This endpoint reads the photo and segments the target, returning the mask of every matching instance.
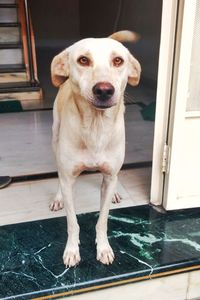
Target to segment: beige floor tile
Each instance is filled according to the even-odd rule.
[[[58,184],[58,179],[50,179],[48,180],[44,180],[12,184],[4,189],[0,190],[0,203],[1,207],[0,214],[0,225],[9,224],[41,219],[52,218],[65,215],[65,211],[53,212],[49,211],[49,205],[55,195]],[[100,187],[102,178],[101,174],[90,174],[88,175],[81,175],[78,179],[75,185],[74,192],[75,204],[77,213],[82,213],[94,211],[99,211],[100,195]],[[135,178],[138,178],[131,187],[131,181],[133,170],[125,171],[121,171],[117,189],[123,199],[120,204],[111,204],[111,208],[118,208],[136,205],[139,203],[134,199],[140,199],[140,204],[144,204],[148,203],[148,184],[145,184],[146,177],[144,176],[140,178],[135,175]],[[122,183],[122,177],[125,181],[127,180],[122,176],[125,172],[128,179],[129,177],[129,186],[125,187],[124,183]],[[134,173],[140,173],[140,169],[134,171]],[[149,172],[147,168],[145,172]],[[145,192],[145,186],[146,188],[146,195]],[[138,198],[140,194],[141,198]]]

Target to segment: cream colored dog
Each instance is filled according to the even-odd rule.
[[[50,208],[55,211],[61,209],[65,206],[67,216],[68,238],[63,257],[64,264],[69,267],[74,266],[80,262],[79,245],[79,228],[74,207],[72,192],[72,188],[76,178],[83,170],[99,170],[103,175],[103,180],[101,188],[101,203],[100,213],[96,228],[97,259],[104,264],[109,264],[113,262],[114,254],[107,237],[107,222],[110,203],[115,191],[118,173],[123,163],[125,151],[124,105],[123,98],[124,92],[127,82],[134,86],[139,83],[141,69],[139,63],[119,41],[129,41],[138,39],[135,33],[127,31],[120,31],[107,38],[88,38],[77,42],[53,58],[51,67],[52,81],[55,86],[60,88],[54,104],[53,115],[54,119],[53,126],[53,148],[56,156],[60,185],[55,200],[51,203]]]

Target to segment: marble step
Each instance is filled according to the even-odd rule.
[[[42,91],[40,87],[38,86],[33,87],[32,85],[31,87],[29,82],[14,82],[9,83],[5,83],[0,85],[0,101],[2,100],[4,101],[12,99],[23,100],[41,100],[42,98]]]
[[[17,22],[18,20],[17,11],[16,7],[6,7],[2,5],[4,4],[1,4],[0,9],[0,20],[1,24],[3,22]]]
[[[14,64],[11,64],[7,65],[0,65],[0,82],[1,84],[13,82],[26,82],[28,78],[27,79],[26,69],[24,65],[22,64],[17,64],[19,65]]]
[[[26,70],[25,65],[23,64],[1,64],[0,67],[0,73],[18,72],[25,72]]]
[[[9,91],[14,91],[16,92],[37,90],[40,88],[36,85],[37,86],[31,86],[30,82],[16,82],[12,83],[0,83],[0,93],[3,93]]]
[[[73,268],[65,268],[62,257],[67,238],[67,228],[66,217],[60,217],[16,224],[2,226],[0,231],[1,249],[0,257],[2,262],[1,266],[0,299],[58,299],[71,296],[77,300],[81,299],[96,300],[106,299],[127,300],[156,300],[161,299],[168,300],[198,299],[200,295],[200,237],[199,233],[200,213],[200,208],[161,213],[146,205],[142,206],[122,208],[110,210],[108,220],[108,236],[109,242],[115,254],[115,259],[112,265],[104,265],[96,260],[95,228],[98,218],[98,212],[83,213],[78,215],[78,222],[80,226],[80,250],[81,260],[79,265]],[[16,200],[21,201],[21,193],[16,193]],[[8,202],[8,206],[12,204],[3,196],[4,202]],[[26,198],[31,210],[30,198]],[[8,211],[7,219],[11,218]],[[34,198],[36,204],[38,199]]]
[[[19,43],[21,38],[20,37],[20,28],[16,26],[17,27],[12,26],[14,27],[8,27],[4,26],[6,27],[0,27],[0,41],[1,45],[3,43]]]
[[[13,82],[26,82],[28,78],[27,79],[26,69],[24,65],[22,64],[7,64],[9,65],[2,64],[4,65],[0,65],[0,82],[1,84]]]
[[[0,93],[0,101],[5,99],[10,100],[14,99],[27,101],[32,100],[41,100],[42,98],[42,90],[37,91],[21,92],[14,92],[4,93]]]
[[[26,82],[28,80],[26,72],[17,72],[1,73],[0,71],[0,83],[22,82]]]
[[[20,45],[20,47],[13,48],[7,49],[1,49],[0,47],[0,65],[3,64],[22,64],[24,59],[23,58],[23,52]]]

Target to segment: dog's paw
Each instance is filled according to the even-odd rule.
[[[111,247],[108,242],[107,243],[99,245],[97,243],[97,260],[104,264],[108,265],[113,263],[114,259],[114,253]]]
[[[122,198],[120,195],[121,194],[115,193],[112,199],[112,203],[116,203],[114,204],[119,203],[120,203]]]
[[[66,267],[73,267],[79,264],[80,260],[81,260],[79,252],[79,248],[78,246],[74,247],[76,246],[69,246],[67,245],[64,252],[63,257],[63,261]]]
[[[63,201],[61,200],[59,200],[55,199],[55,200],[51,202],[49,207],[51,211],[57,211],[63,209],[64,205]]]

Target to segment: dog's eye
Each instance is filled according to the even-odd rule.
[[[113,60],[113,65],[116,67],[118,67],[122,65],[124,61],[121,57],[115,57]]]
[[[90,59],[85,56],[80,56],[77,61],[78,61],[79,64],[83,66],[89,66],[90,64]]]

